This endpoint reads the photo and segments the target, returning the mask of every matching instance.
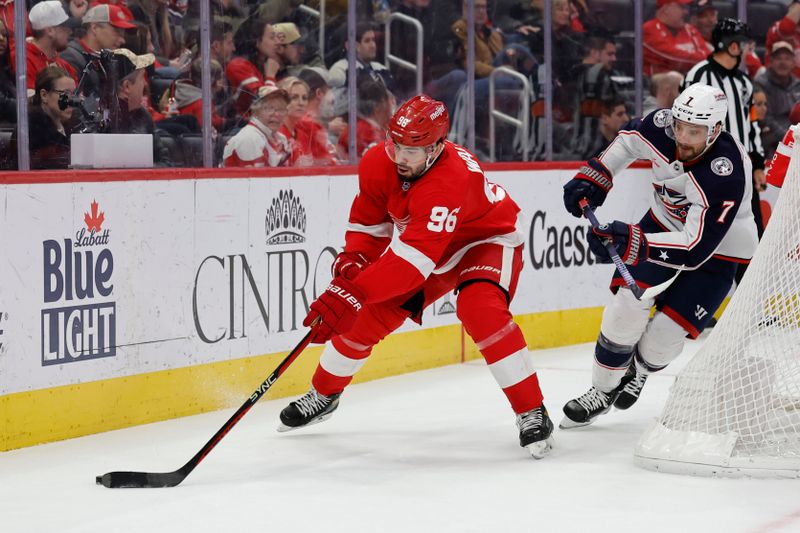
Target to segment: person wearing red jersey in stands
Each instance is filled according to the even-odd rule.
[[[236,112],[242,115],[246,113],[257,90],[267,82],[275,83],[275,77],[281,66],[278,55],[278,44],[272,25],[266,22],[255,19],[248,19],[237,31],[235,39],[235,47],[240,56],[233,58],[225,67],[225,71],[234,99]]]
[[[356,127],[356,157],[361,157],[370,148],[376,144],[382,143],[385,138],[388,122],[392,115],[394,104],[394,97],[382,82],[374,80],[367,76],[359,77],[357,106],[358,116]],[[337,148],[340,159],[346,161],[349,157],[349,130],[344,130],[339,139]]]
[[[795,76],[800,77],[800,1],[794,0],[787,7],[786,15],[771,26],[767,33],[765,51],[765,64],[769,65],[771,58],[771,51],[775,44],[780,41],[785,41],[791,44],[796,53],[795,65],[793,73]]]
[[[457,292],[457,315],[476,344],[516,415],[520,445],[537,458],[544,457],[550,449],[552,428],[526,342],[509,309],[522,267],[523,236],[518,225],[519,207],[503,189],[488,181],[477,158],[463,147],[448,141],[449,119],[444,103],[419,94],[402,105],[390,120],[386,139],[368,150],[359,164],[359,190],[351,207],[344,251],[334,261],[331,284],[312,304],[303,325],[312,327],[311,342],[326,343],[311,383],[310,391],[280,412],[281,431],[295,429],[328,419],[338,406],[342,392],[369,357],[372,348],[409,318],[421,323],[422,311],[431,303],[453,290]],[[396,227],[399,236],[391,239]]]
[[[335,151],[327,140],[327,133],[322,126],[309,116],[308,110],[310,88],[306,82],[296,77],[290,76],[282,79],[278,86],[287,92],[289,99],[288,111],[280,131],[287,137],[292,148],[292,154],[289,162],[289,166],[323,166],[336,164]]]
[[[644,68],[644,74],[650,76],[654,74],[673,70],[685,74],[692,66],[706,58],[712,52],[712,47],[707,43],[698,29],[686,22],[688,11],[687,5],[691,4],[693,0],[657,0],[657,9],[655,18],[648,20],[643,24]]]
[[[289,101],[287,93],[273,84],[267,84],[259,89],[256,97],[251,106],[251,112],[249,122],[233,137],[228,141],[224,148],[223,159],[223,167],[269,167],[286,166],[291,156],[291,148],[287,139],[279,130],[286,115]]]
[[[29,97],[33,96],[37,76],[39,72],[48,66],[57,66],[64,69],[77,83],[78,79],[74,68],[58,54],[67,48],[72,31],[66,24],[68,17],[59,0],[47,0],[34,5],[31,9],[28,17],[32,28],[33,38],[25,43],[26,59],[27,92]],[[16,57],[13,41],[10,52],[12,71],[16,72]]]

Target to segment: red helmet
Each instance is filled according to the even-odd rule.
[[[424,94],[420,94],[409,99],[398,109],[389,122],[388,131],[389,138],[396,143],[408,146],[426,146],[431,145],[447,137],[450,126],[449,117],[446,107],[442,102],[435,100]]]

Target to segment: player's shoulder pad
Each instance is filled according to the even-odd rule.
[[[732,136],[728,132],[723,131],[699,163],[692,168],[692,172],[697,178],[718,180],[722,178],[729,178],[744,181],[746,164],[744,158],[748,157],[738,145]]]
[[[675,145],[672,130],[672,115],[670,109],[658,109],[641,118],[637,118],[630,121],[620,129],[623,131],[636,131],[646,141],[663,155],[668,160],[673,160]]]

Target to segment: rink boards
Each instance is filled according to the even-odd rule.
[[[0,269],[0,451],[238,405],[303,336],[302,320],[311,301],[327,284],[334,255],[342,246],[349,207],[358,187],[352,167],[333,170],[317,169],[312,176],[291,176],[288,171],[249,171],[199,170],[56,173],[17,173],[0,175],[0,244],[4,257]],[[561,188],[578,166],[569,163],[491,166],[486,176],[506,189],[522,208],[522,231],[526,237],[525,264],[512,309],[532,349],[590,341],[597,336],[601,308],[608,299],[609,266],[595,264],[585,245],[585,222],[572,217],[563,209]],[[422,328],[410,322],[379,346],[355,380],[362,381],[453,363],[479,356],[457,322],[454,297],[448,294],[425,311]],[[602,220],[636,220],[642,213],[649,185],[648,169],[630,169],[616,178],[614,190],[598,215]],[[309,348],[271,390],[271,398],[304,392],[321,350]]]

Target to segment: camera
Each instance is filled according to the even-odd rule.
[[[102,131],[102,119],[96,114],[90,113],[86,108],[82,99],[73,94],[61,93],[58,100],[59,109],[64,110],[70,107],[78,109],[81,113],[82,117],[79,126],[74,129],[73,133],[94,133]]]

